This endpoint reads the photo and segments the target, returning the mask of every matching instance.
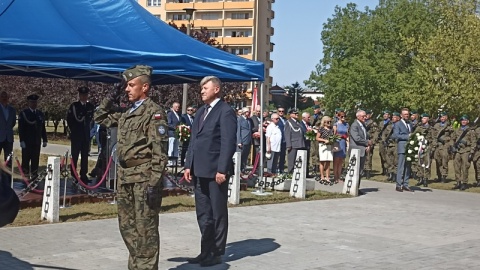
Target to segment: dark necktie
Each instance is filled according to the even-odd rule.
[[[204,121],[207,115],[208,111],[211,106],[207,104],[205,107],[205,109],[203,113],[201,119],[200,117],[199,130],[202,129]]]

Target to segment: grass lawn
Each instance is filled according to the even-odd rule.
[[[430,178],[428,188],[447,190],[451,190],[455,183],[454,164],[453,160],[449,160],[449,168],[448,172],[447,183],[437,183],[432,181],[436,178],[436,166],[435,161],[432,162],[431,171],[431,180]],[[381,165],[380,158],[378,153],[378,149],[375,149],[372,166],[374,171],[374,176],[368,180],[372,180],[382,182],[386,182],[386,176],[381,175],[382,168]],[[476,183],[475,178],[475,174],[474,169],[472,164],[469,170],[469,177],[468,183],[470,184],[470,188],[465,191],[456,191],[459,192],[467,192],[480,193],[480,187],[471,187],[471,184]],[[416,185],[417,181],[411,178],[410,183],[411,186]]]
[[[69,208],[60,209],[60,222],[68,222],[92,220],[98,219],[115,218],[117,215],[117,205],[108,203],[87,203],[83,204],[76,204]],[[251,193],[252,190],[247,191],[241,191],[240,198],[240,205],[230,205],[230,207],[237,207],[258,205],[290,202],[301,201],[301,200],[290,197],[288,192],[282,192],[276,191],[270,196],[257,196]],[[171,196],[163,198],[161,213],[170,213],[192,211],[195,209],[194,202],[194,198],[189,196]],[[43,224],[48,224],[48,222],[40,220],[41,207],[24,209],[20,211],[14,223],[9,225],[10,227]],[[318,191],[307,191],[306,200],[317,200],[341,198],[349,198],[349,195],[335,193],[331,193],[316,190]]]

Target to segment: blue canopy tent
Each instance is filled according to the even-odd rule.
[[[152,80],[154,84],[166,84],[198,81],[206,75],[214,75],[225,81],[264,81],[264,67],[262,63],[244,59],[205,44],[191,38],[158,19],[132,0],[0,0],[0,75],[6,75],[63,78],[105,82],[117,82],[122,71],[135,64],[147,64],[154,68]]]

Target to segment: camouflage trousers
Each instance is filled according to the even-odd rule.
[[[310,145],[310,165],[314,167],[319,165],[319,151],[318,146],[319,148],[319,143],[314,141],[312,141]]]
[[[474,156],[473,160],[473,164],[475,172],[475,180],[478,182],[480,182],[480,151],[477,150],[477,151]]]
[[[397,147],[395,146],[389,146],[385,147],[385,167],[387,171],[387,173],[391,173],[396,174],[397,170]]]
[[[456,182],[460,182],[467,183],[468,181],[468,171],[470,167],[470,162],[468,162],[468,157],[469,153],[468,152],[466,153],[456,153],[454,157],[454,162],[455,178]]]
[[[160,206],[156,209],[151,209],[146,203],[144,190],[145,191],[146,182],[140,183],[132,183],[119,185],[117,199],[118,197],[118,217],[120,232],[129,252],[128,269],[133,270],[157,270],[159,259],[159,214]]]
[[[386,155],[386,148],[384,147],[382,142],[380,142],[380,144],[378,146],[378,150],[380,158],[380,161],[382,166],[382,170],[385,169],[386,169],[385,159]]]
[[[446,147],[443,147],[435,149],[434,155],[434,159],[436,164],[436,170],[437,176],[439,179],[443,176],[447,176],[448,174],[448,167],[449,157],[448,152]]]
[[[365,153],[366,157],[365,158],[364,170],[369,171],[373,170],[372,169],[372,164],[373,158],[374,148],[372,148],[367,152]]]
[[[415,172],[417,176],[417,177],[422,178],[430,179],[431,175],[431,165],[432,161],[426,155],[425,158],[420,160],[420,162],[416,162],[412,163],[412,172],[414,167],[415,168]],[[429,155],[429,153],[425,154],[428,155]]]

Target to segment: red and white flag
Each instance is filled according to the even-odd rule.
[[[257,107],[258,105],[259,107],[258,100],[258,94],[257,87],[254,87],[253,89],[252,104],[251,108],[252,112],[255,112]]]

